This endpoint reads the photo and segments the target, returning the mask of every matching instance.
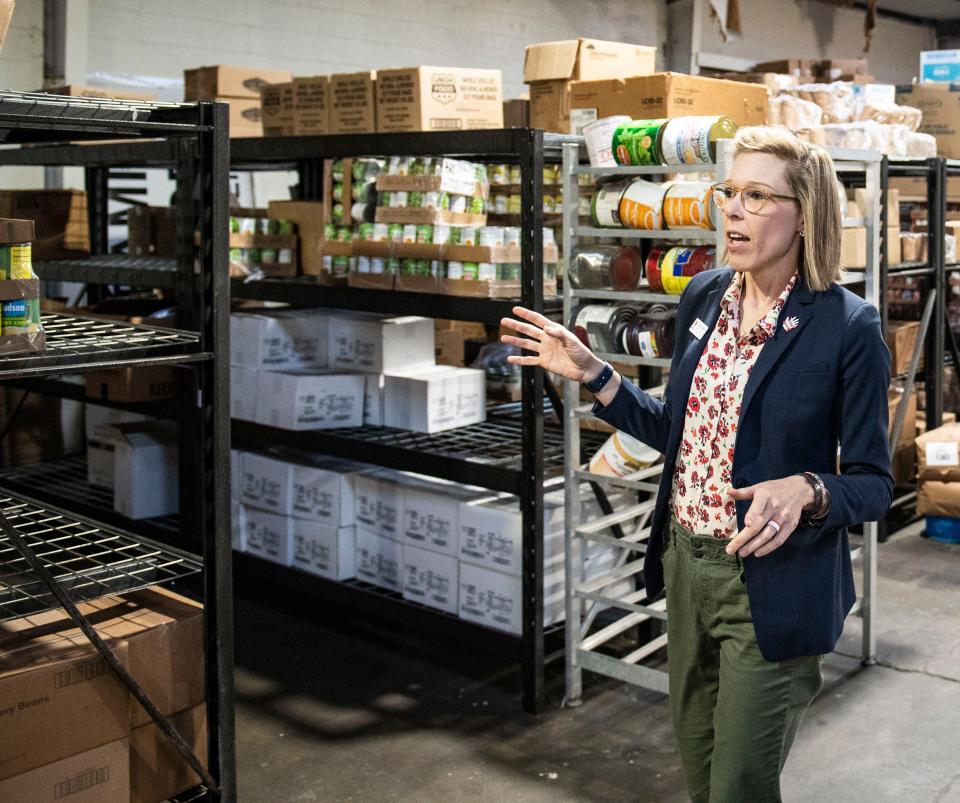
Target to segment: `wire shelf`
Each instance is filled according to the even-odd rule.
[[[177,266],[175,258],[151,257],[138,257],[125,254],[111,254],[75,259],[37,261],[33,263],[35,271],[41,279],[59,281],[75,281],[93,284],[115,284],[169,289],[175,287],[177,275]]]
[[[46,350],[40,353],[0,356],[0,380],[4,379],[58,373],[73,373],[94,369],[168,362],[181,362],[209,358],[209,354],[201,352],[199,334],[173,329],[136,326],[112,320],[88,318],[58,314],[45,314],[40,317],[46,336]]]
[[[54,508],[27,499],[1,495],[0,505],[6,517],[73,600],[78,601],[137,590],[161,583],[172,582],[200,572],[203,566],[198,559],[170,548],[139,539],[119,531],[109,531]],[[56,599],[33,573],[27,563],[4,534],[0,533],[0,622],[60,607]]]

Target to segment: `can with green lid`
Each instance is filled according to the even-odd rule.
[[[633,166],[658,165],[662,163],[660,141],[663,130],[668,121],[664,119],[654,120],[633,120],[618,126],[613,133],[612,146],[614,158],[618,165]]]

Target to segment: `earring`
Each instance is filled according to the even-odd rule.
[[[805,232],[800,230],[799,235],[801,238],[805,236]]]

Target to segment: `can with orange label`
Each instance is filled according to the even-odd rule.
[[[647,230],[655,230],[663,227],[663,206],[667,185],[655,183],[641,179],[636,179],[629,184],[621,196],[619,207],[619,216],[621,224],[626,227]]]
[[[663,209],[663,217],[667,229],[680,228],[701,228],[710,230],[714,229],[712,192],[710,182],[676,182],[670,185],[665,194]]]

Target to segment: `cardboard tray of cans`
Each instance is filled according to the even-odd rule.
[[[521,249],[517,246],[475,246],[442,244],[372,241],[353,241],[351,255],[358,256],[380,257],[385,258],[435,260],[503,264],[517,264],[521,262]],[[544,248],[544,263],[553,264],[559,262],[559,254],[556,245],[547,244]]]
[[[351,271],[346,278],[347,285],[352,288],[363,289],[390,290],[395,289],[395,276],[391,274],[360,273],[355,271]]]
[[[438,278],[430,276],[407,276],[398,274],[395,278],[395,289],[399,291],[449,295],[480,298],[518,298],[522,295],[520,282],[516,280],[483,280]],[[544,279],[543,292],[545,297],[555,297],[557,293],[557,281]]]
[[[45,348],[45,336],[42,330],[34,333],[0,335],[0,355],[9,355],[42,352]],[[14,300],[29,298],[39,298],[40,294],[39,279],[22,279],[0,280],[0,301]]]
[[[229,236],[229,247],[245,249],[257,248],[264,249],[296,249],[298,242],[297,234],[283,234],[275,235],[244,232],[245,233],[231,232]]]
[[[379,223],[418,224],[443,224],[467,226],[486,226],[486,214],[480,214],[455,212],[439,209],[377,207],[375,215],[375,222]]]
[[[446,192],[452,194],[468,195],[474,197],[487,198],[489,194],[489,186],[485,183],[475,182],[471,191],[465,192],[466,186],[452,185],[446,182],[444,176],[426,175],[405,176],[401,175],[381,175],[376,178],[376,190],[386,192],[402,191],[407,192]]]

